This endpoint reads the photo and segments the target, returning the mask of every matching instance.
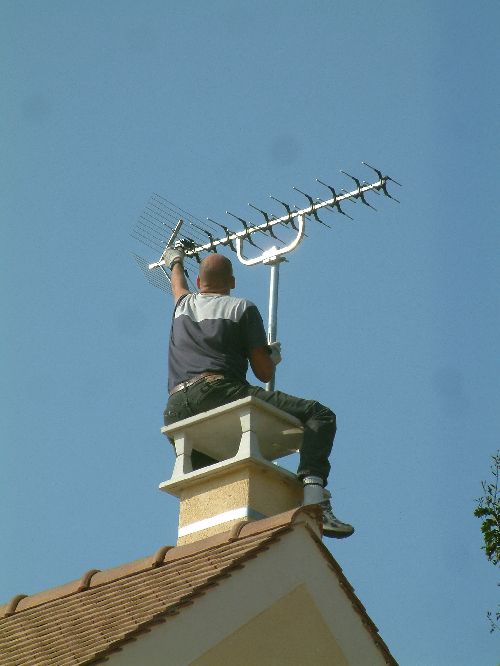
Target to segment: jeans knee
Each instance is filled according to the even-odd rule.
[[[337,429],[336,422],[336,415],[332,410],[328,408],[324,408],[328,419],[332,424],[334,434],[335,434]]]
[[[312,417],[325,422],[332,424],[336,430],[336,415],[332,410],[327,407],[316,401],[313,401],[312,406]]]

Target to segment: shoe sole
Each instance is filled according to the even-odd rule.
[[[346,538],[352,536],[355,530],[349,531],[347,532],[343,531],[336,531],[327,529],[323,529],[323,536],[331,538],[335,538],[340,539]]]

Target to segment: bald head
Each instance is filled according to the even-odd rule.
[[[198,287],[201,293],[216,293],[229,294],[230,290],[234,288],[235,284],[231,261],[225,256],[218,254],[210,254],[201,262],[197,282]]]

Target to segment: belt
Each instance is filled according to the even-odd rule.
[[[203,379],[212,379],[224,378],[224,375],[210,372],[206,372],[198,375],[186,381],[180,383],[174,386],[170,391],[169,395],[172,395],[180,390],[185,389],[197,383]]]

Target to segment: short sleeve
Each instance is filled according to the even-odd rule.
[[[267,338],[262,318],[258,308],[252,303],[249,304],[240,320],[241,333],[241,337],[247,356],[253,349],[267,345]]]

